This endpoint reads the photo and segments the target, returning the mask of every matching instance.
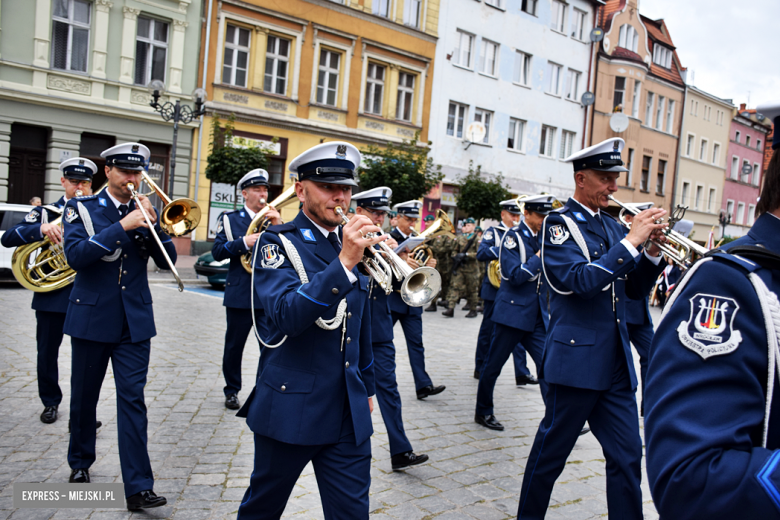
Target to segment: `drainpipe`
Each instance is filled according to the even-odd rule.
[[[201,88],[206,89],[208,69],[209,48],[211,24],[212,20],[212,14],[213,0],[208,0],[208,10],[206,31],[205,40],[206,44],[205,47],[203,65],[203,73],[202,77]],[[198,144],[197,151],[194,193],[194,199],[197,203],[198,197],[200,165],[201,159],[203,128],[204,117],[202,114],[199,119],[198,136]]]

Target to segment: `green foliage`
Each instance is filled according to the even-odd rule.
[[[469,161],[469,173],[464,177],[458,177],[460,188],[457,205],[459,209],[465,211],[470,216],[476,219],[486,219],[500,220],[500,207],[498,203],[511,197],[508,186],[504,184],[503,176],[499,174],[492,179],[487,180],[482,177],[481,166],[473,167],[473,161]]]
[[[266,168],[268,163],[267,156],[270,152],[260,147],[249,147],[245,148],[230,146],[233,138],[235,115],[233,114],[228,118],[224,127],[221,126],[219,117],[215,114],[213,119],[210,137],[211,152],[207,159],[206,177],[213,182],[230,184],[235,185],[249,171],[259,168]]]
[[[364,157],[364,165],[359,168],[359,183],[362,189],[366,190],[380,186],[386,186],[392,189],[392,202],[397,203],[419,199],[425,195],[440,182],[443,177],[440,165],[435,165],[429,156],[430,146],[418,146],[419,131],[411,141],[404,140],[401,144],[388,143],[386,148],[382,148],[372,145],[360,151]]]

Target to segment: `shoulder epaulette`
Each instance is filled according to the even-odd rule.
[[[742,270],[747,274],[753,272],[761,267],[759,264],[737,254],[733,254],[722,250],[717,250],[708,255],[717,261],[719,261],[731,265],[736,266]]]
[[[94,195],[86,195],[78,197],[74,197],[74,198],[69,200],[68,203],[72,200],[84,201],[97,199],[98,195],[96,194],[92,194]]]
[[[284,232],[295,230],[296,226],[292,223],[287,223],[268,227],[266,231],[278,234]]]

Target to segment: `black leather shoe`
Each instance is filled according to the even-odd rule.
[[[478,316],[478,312],[475,310],[470,310],[466,316],[464,317],[469,318],[473,318]]]
[[[226,408],[233,410],[238,410],[241,406],[236,394],[231,394],[226,396],[225,403]]]
[[[454,308],[450,308],[442,312],[442,315],[446,317],[450,317],[450,318],[454,317]]]
[[[437,305],[435,301],[433,301],[429,306],[424,309],[425,312],[436,312],[437,310]]]
[[[49,424],[53,423],[57,420],[58,416],[58,406],[47,406],[41,414],[39,419],[44,423]]]
[[[471,309],[469,302],[468,304],[467,302],[461,310],[466,311],[470,311]]]
[[[88,469],[72,469],[69,479],[69,483],[90,483],[90,477]]]
[[[102,426],[102,422],[100,421],[96,421],[96,430],[98,429]],[[71,424],[69,419],[68,424],[68,433],[72,432],[71,431]]]
[[[166,498],[155,494],[153,490],[145,490],[127,498],[126,502],[128,510],[133,511],[150,508],[159,507],[167,504]]]
[[[540,383],[533,375],[529,374],[529,375],[517,377],[516,380],[516,386],[532,385],[536,385]]]
[[[425,398],[429,396],[436,395],[444,391],[446,386],[442,385],[436,386],[430,385],[417,390],[417,399],[420,400]]]
[[[591,430],[588,426],[584,427],[583,428],[579,434],[579,436],[582,436],[590,432]]]
[[[488,415],[475,415],[475,422],[489,429],[499,431],[504,431],[504,426],[497,420],[493,414]]]
[[[479,371],[478,370],[474,370],[473,378],[479,380],[481,375]]]
[[[395,455],[391,457],[392,470],[398,470],[428,462],[429,458],[426,454],[417,455],[410,451],[400,454]]]

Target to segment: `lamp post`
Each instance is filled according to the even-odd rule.
[[[149,104],[155,111],[159,112],[164,121],[168,122],[173,120],[174,124],[172,147],[172,158],[170,168],[168,195],[173,196],[175,172],[176,160],[176,155],[179,121],[186,125],[194,119],[206,113],[204,106],[206,101],[207,95],[206,91],[201,88],[197,88],[191,93],[195,103],[195,110],[186,105],[182,105],[178,99],[173,104],[169,101],[162,104],[158,102],[161,95],[165,88],[164,83],[159,80],[155,80],[149,83],[148,88],[153,99]]]

